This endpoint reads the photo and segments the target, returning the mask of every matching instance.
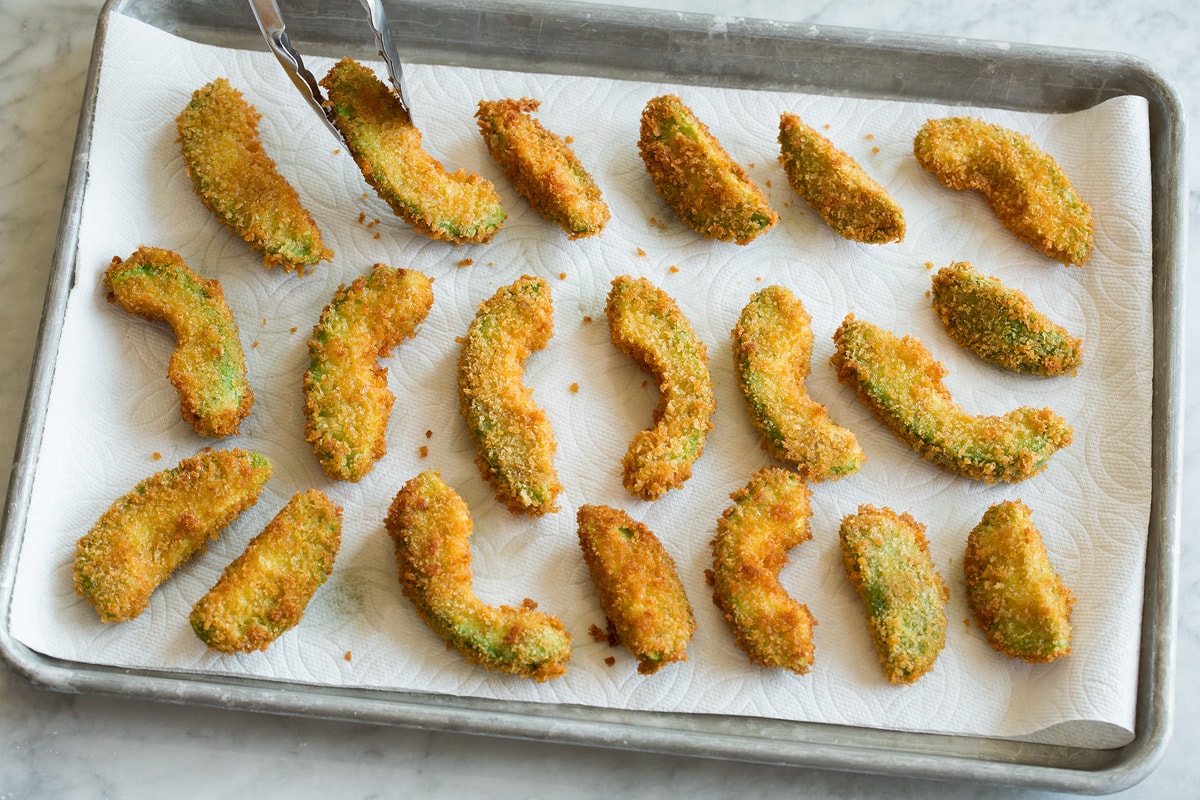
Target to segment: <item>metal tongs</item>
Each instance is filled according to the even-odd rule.
[[[327,127],[342,141],[342,135],[333,124],[320,87],[316,78],[304,65],[301,55],[290,42],[277,0],[249,0],[253,13],[267,43],[289,77],[312,107],[316,110]],[[411,111],[406,98],[403,81],[402,66],[397,54],[382,0],[360,0],[361,4],[368,13],[379,51],[385,62],[391,82],[399,98],[400,105],[411,120]]]

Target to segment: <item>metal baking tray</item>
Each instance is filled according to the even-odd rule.
[[[1026,46],[577,4],[472,0],[413,0],[393,5],[393,31],[402,57],[426,63],[949,104],[964,104],[1040,112],[1072,112],[1120,95],[1138,95],[1148,102],[1153,190],[1153,320],[1152,500],[1150,512],[1135,739],[1121,749],[1101,750],[754,718],[644,712],[490,700],[394,691],[294,685],[275,681],[115,668],[48,658],[12,638],[8,614],[69,291],[72,285],[100,70],[109,18],[121,13],[198,42],[251,49],[264,45],[244,0],[108,0],[101,13],[4,517],[0,556],[0,648],[11,668],[38,686],[64,692],[105,694],[287,714],[754,762],[943,779],[973,780],[1093,794],[1122,790],[1147,776],[1164,753],[1172,725],[1174,652],[1182,453],[1183,319],[1185,240],[1184,118],[1176,92],[1148,64],[1120,54]],[[301,0],[285,3],[290,33],[310,54],[376,56],[353,3]]]

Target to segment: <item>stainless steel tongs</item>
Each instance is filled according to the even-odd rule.
[[[277,0],[249,0],[254,15],[268,45],[289,77],[312,107],[316,110],[327,127],[341,140],[342,136],[330,119],[329,110],[325,107],[323,94],[316,78],[304,65],[301,55],[290,42]],[[389,23],[382,0],[359,0],[368,13],[380,53],[385,62],[391,82],[397,93],[402,107],[411,119],[411,112],[404,89],[402,69],[390,31]]]

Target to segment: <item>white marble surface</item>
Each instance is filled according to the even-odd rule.
[[[176,795],[180,786],[193,786],[197,796],[370,797],[374,796],[607,797],[621,796],[754,797],[1041,797],[1046,793],[738,764],[279,717],[88,696],[61,695],[37,689],[0,666],[0,798],[155,797]],[[0,12],[0,297],[4,298],[5,346],[0,353],[0,485],[7,485],[49,268],[100,0],[3,0]],[[1183,98],[1193,133],[1188,169],[1191,186],[1200,188],[1200,69],[1196,60],[1200,30],[1190,3],[1183,0],[1033,2],[1029,0],[979,0],[971,4],[943,2],[781,3],[764,0],[656,0],[616,3],[796,21],[1119,51],[1145,58],[1172,82]],[[1175,731],[1161,766],[1143,782],[1117,797],[1192,798],[1200,770],[1193,753],[1200,747],[1200,702],[1192,688],[1200,643],[1200,555],[1189,539],[1199,511],[1185,502],[1182,525]],[[1200,487],[1200,351],[1192,334],[1200,332],[1200,315],[1190,314],[1184,496]],[[1189,196],[1188,226],[1191,240],[1200,240],[1200,191]],[[1199,290],[1194,279],[1186,296],[1191,307]]]

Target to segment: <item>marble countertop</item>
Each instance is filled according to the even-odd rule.
[[[318,797],[418,796],[436,798],[461,796],[607,798],[633,795],[694,797],[927,797],[1031,798],[1051,795],[1034,791],[752,765],[237,712],[40,690],[0,665],[0,798],[170,797],[186,786],[194,796]],[[100,0],[5,0],[0,10],[0,144],[0,297],[6,298],[4,349],[0,349],[0,485],[7,485],[32,362],[48,268],[52,258]],[[945,1],[781,4],[762,0],[613,0],[613,4],[798,21],[808,23],[1125,52],[1149,61],[1182,96],[1193,138],[1189,145],[1188,230],[1193,243],[1200,239],[1200,61],[1200,27],[1190,1],[1148,0],[1136,5],[1115,0],[981,0],[968,4]],[[1200,554],[1189,540],[1200,510],[1185,501],[1182,518],[1174,732],[1162,763],[1145,781],[1115,797],[1191,798],[1200,775],[1200,698],[1191,688],[1200,651]],[[1188,317],[1184,497],[1200,487],[1200,348],[1195,347],[1200,315]],[[1187,307],[1199,290],[1194,279],[1187,291]],[[1188,267],[1200,266],[1194,246]]]

